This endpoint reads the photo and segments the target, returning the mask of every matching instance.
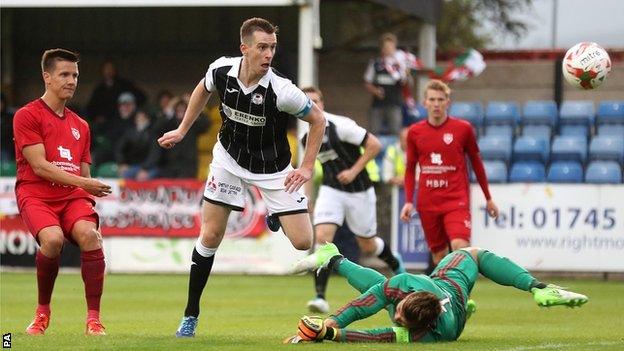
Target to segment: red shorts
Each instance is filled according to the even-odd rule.
[[[59,226],[62,230],[66,239],[75,243],[71,235],[71,231],[75,223],[79,220],[85,220],[93,222],[98,226],[99,222],[99,218],[94,207],[95,203],[91,199],[85,198],[77,198],[68,200],[48,202],[33,198],[25,198],[20,213],[21,217],[31,233],[36,239],[39,232],[46,227],[55,226]]]
[[[438,252],[447,248],[451,240],[456,239],[462,239],[469,242],[471,235],[471,217],[468,209],[460,209],[447,212],[419,211],[420,217],[426,240],[431,252]]]

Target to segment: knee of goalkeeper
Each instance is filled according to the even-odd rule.
[[[303,316],[299,321],[297,334],[302,340],[311,341],[333,340],[337,337],[338,333],[336,328],[332,327],[327,327],[323,318],[318,316]]]

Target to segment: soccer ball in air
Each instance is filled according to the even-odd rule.
[[[604,82],[611,69],[611,61],[609,56],[603,48],[594,42],[581,42],[569,49],[566,53],[562,63],[563,74],[567,82],[576,88],[588,90],[597,88]]]

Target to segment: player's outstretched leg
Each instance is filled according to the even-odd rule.
[[[540,307],[548,307],[560,305],[571,307],[579,307],[588,302],[587,296],[577,293],[565,290],[561,287],[549,283],[545,288],[535,288],[531,289],[534,299]]]
[[[508,286],[513,286],[521,290],[532,292],[535,300],[539,306],[543,306],[548,307],[552,306],[563,305],[571,307],[580,306],[588,301],[587,296],[569,291],[555,285],[542,283],[534,277],[525,269],[519,266],[507,258],[499,256],[486,250],[479,250],[477,254],[478,260],[479,272],[491,280],[501,285]]]
[[[333,243],[329,243],[322,246],[314,253],[302,259],[296,263],[293,269],[293,273],[299,273],[312,270],[333,270],[343,277],[347,278],[349,284],[361,293],[365,292],[372,286],[386,279],[382,274],[372,269],[363,267],[344,258]]]
[[[331,243],[326,243],[328,244],[321,245],[315,252],[300,260],[296,262],[291,271],[294,274],[301,273],[309,271],[315,271],[319,269],[327,267],[332,257],[337,256],[342,256],[339,251],[335,244]]]

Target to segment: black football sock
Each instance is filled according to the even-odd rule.
[[[203,256],[194,248],[192,256],[192,261],[190,270],[188,296],[187,304],[184,315],[198,317],[200,300],[201,296],[210,274],[214,260],[214,253],[208,257]]]
[[[315,287],[316,293],[317,298],[325,299],[325,295],[328,283],[329,278],[331,271],[328,269],[321,269],[321,270],[317,272],[319,273],[313,272],[314,276]]]
[[[383,245],[383,250],[382,248],[381,253],[378,254],[378,257],[386,263],[392,271],[396,271],[399,267],[400,264],[396,257],[393,255],[389,247],[386,242],[382,239],[378,237],[379,240],[375,240],[379,246]]]

